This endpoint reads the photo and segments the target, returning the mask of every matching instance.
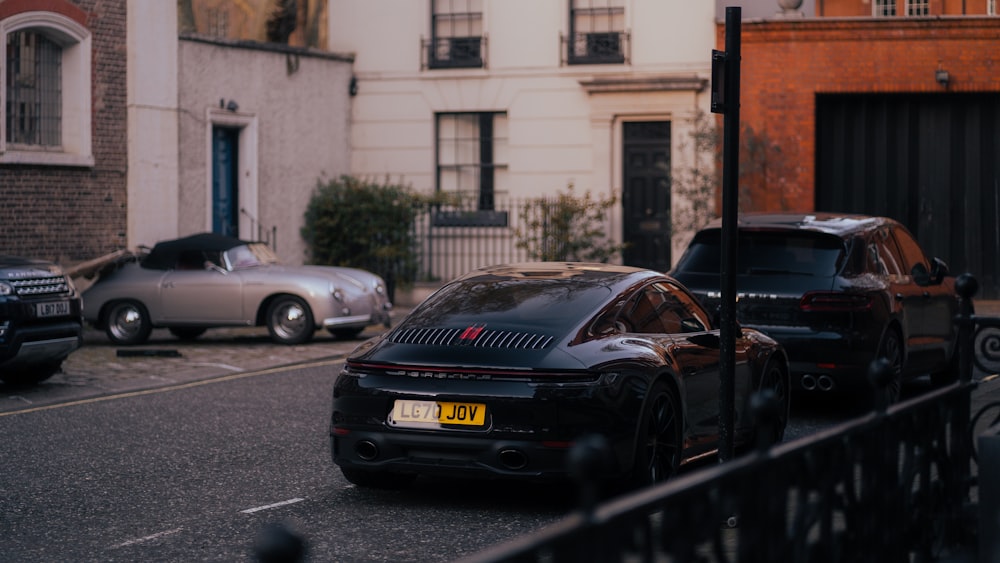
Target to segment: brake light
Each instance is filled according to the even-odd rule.
[[[811,292],[804,295],[800,301],[800,309],[805,312],[861,312],[870,310],[872,306],[872,300],[870,296],[866,295],[841,293],[837,292]]]

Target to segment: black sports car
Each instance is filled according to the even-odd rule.
[[[615,455],[608,479],[634,488],[669,478],[681,464],[719,451],[720,336],[696,298],[675,280],[650,270],[602,264],[544,262],[497,266],[474,271],[442,287],[413,310],[396,328],[362,344],[349,357],[335,384],[330,432],[333,459],[348,480],[363,487],[404,487],[419,474],[542,480],[567,476],[567,454],[576,439],[597,433],[605,437]],[[744,445],[754,438],[746,410],[752,391],[771,388],[781,401],[779,420],[771,429],[779,440],[787,423],[789,387],[787,361],[779,344],[756,330],[742,330],[736,341],[736,384],[735,443]]]
[[[927,258],[910,232],[901,224],[889,218],[860,215],[824,213],[746,213],[738,218],[737,319],[743,326],[757,328],[778,340],[788,353],[794,386],[806,392],[868,391],[868,368],[874,358],[886,357],[895,376],[889,388],[890,399],[897,400],[904,378],[929,373],[938,384],[950,381],[955,375],[956,330],[953,320],[958,312],[958,297],[944,261]],[[688,287],[713,314],[720,304],[721,224],[718,220],[697,233],[670,275]]]

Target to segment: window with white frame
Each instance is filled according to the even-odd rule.
[[[0,76],[0,163],[87,166],[93,166],[91,130],[91,36],[88,30],[69,18],[52,12],[35,11],[15,14],[0,21],[0,38],[5,46],[3,71]]]
[[[483,11],[482,0],[431,0],[432,38],[428,46],[428,67],[433,68],[467,68],[484,66],[484,52]]]
[[[929,0],[907,0],[907,16],[924,16],[929,15]]]
[[[475,200],[479,210],[493,210],[498,189],[504,187],[508,154],[507,114],[500,112],[471,112],[466,113],[439,113],[436,118],[437,188],[441,191],[460,194],[464,199]]]
[[[875,0],[872,2],[873,16],[879,17],[896,16],[896,0]]]
[[[570,31],[568,42],[567,63],[572,64],[618,64],[626,62],[626,54],[628,35],[625,29],[625,0],[570,0]]]
[[[987,15],[998,15],[997,8],[997,0],[987,0]]]

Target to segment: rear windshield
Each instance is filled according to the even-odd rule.
[[[442,328],[481,325],[512,330],[529,330],[563,334],[596,313],[609,299],[610,289],[598,283],[589,283],[585,280],[575,283],[549,279],[529,280],[514,280],[503,278],[482,278],[447,285],[426,300],[409,316],[401,327],[405,329],[420,328]]]
[[[738,238],[737,263],[737,275],[795,275],[828,277],[836,275],[843,265],[846,250],[840,237],[820,233],[795,232],[740,231]],[[721,262],[721,230],[714,229],[700,232],[691,243],[675,269],[678,272],[719,274]]]

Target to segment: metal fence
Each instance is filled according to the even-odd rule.
[[[558,246],[574,234],[566,231],[566,218],[558,215],[567,212],[565,202],[555,198],[497,199],[491,210],[482,210],[472,207],[429,205],[418,214],[414,226],[415,253],[418,265],[417,281],[446,282],[474,269],[497,264],[519,262],[534,259],[539,252],[551,257],[563,254]],[[604,226],[610,224],[610,213],[602,213]],[[588,221],[581,215],[579,221]],[[565,259],[576,259],[570,255]]]
[[[596,506],[587,506],[537,533],[468,557],[468,562],[657,561],[819,561],[932,561],[950,546],[975,546],[977,530],[972,498],[979,484],[973,466],[978,460],[972,441],[973,425],[992,404],[970,418],[974,345],[996,361],[998,337],[984,337],[984,331],[1000,329],[1000,320],[974,316],[970,300],[977,289],[971,276],[961,277],[958,286],[963,312],[956,321],[959,329],[960,374],[956,383],[905,402],[885,407],[812,436],[772,447],[765,444],[747,455]],[[988,526],[981,535],[980,555],[1000,553],[995,531]],[[996,506],[984,514],[1000,513]]]

